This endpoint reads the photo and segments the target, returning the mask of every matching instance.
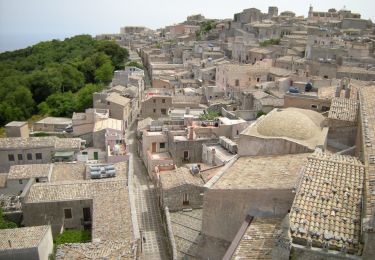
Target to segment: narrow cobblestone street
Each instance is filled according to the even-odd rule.
[[[137,143],[135,139],[135,130],[137,125],[135,122],[128,130],[127,139],[127,143],[130,152],[133,156],[134,176],[133,184],[128,185],[133,185],[134,189],[135,201],[137,213],[137,217],[142,241],[142,256],[146,259],[168,259],[167,247],[166,242],[166,237],[162,225],[160,211],[158,205],[155,187],[149,179],[144,165],[137,153]]]

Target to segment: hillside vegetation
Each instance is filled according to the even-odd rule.
[[[39,43],[31,47],[10,52],[0,53],[0,127],[13,120],[25,120],[36,114],[56,116],[71,116],[74,111],[84,111],[84,109],[92,106],[92,93],[101,89],[110,82],[115,69],[121,69],[128,57],[128,51],[118,46],[115,42],[107,41],[97,41],[88,35],[79,35],[63,41],[55,40]]]

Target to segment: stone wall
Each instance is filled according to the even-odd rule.
[[[61,232],[62,227],[70,229],[79,229],[83,228],[82,222],[83,218],[83,208],[89,207],[92,214],[93,210],[93,206],[92,199],[85,200],[63,201],[50,202],[38,203],[23,203],[22,207],[24,215],[24,226],[34,226],[45,225],[50,224],[52,229],[52,233],[54,237]],[[64,209],[71,208],[72,210],[72,219],[64,219]]]
[[[205,194],[204,199],[203,222],[203,234],[231,242],[236,234],[244,219],[247,214],[257,217],[284,217],[293,204],[294,194],[291,189],[280,189],[248,190],[226,190],[210,189]]]
[[[202,208],[203,204],[203,196],[204,188],[195,185],[185,184],[185,185],[163,191],[162,195],[163,197],[163,207],[168,207],[170,211],[176,211],[181,210],[185,208],[190,208],[194,209],[198,208]],[[183,205],[183,198],[184,194],[188,194],[189,204],[187,205]]]
[[[273,139],[267,138],[259,138],[251,136],[241,135],[240,134],[240,138],[238,148],[238,154],[241,156],[256,156],[273,155],[292,154],[313,152],[313,149],[310,149],[306,146],[301,145],[295,142],[289,141],[285,139],[271,138]]]

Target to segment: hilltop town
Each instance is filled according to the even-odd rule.
[[[375,259],[375,27],[372,22],[349,10],[316,11],[311,5],[306,18],[291,11],[279,11],[277,7],[269,7],[267,14],[253,7],[234,14],[233,19],[209,19],[199,14],[188,16],[186,21],[155,30],[140,26],[127,26],[120,28],[120,33],[96,35],[96,40],[111,40],[129,51],[129,61],[123,70],[116,70],[109,85],[92,95],[92,107],[68,117],[46,117],[31,124],[25,121],[12,121],[5,125],[6,137],[0,139],[0,259],[213,259]],[[62,240],[74,232],[87,235],[88,239]]]

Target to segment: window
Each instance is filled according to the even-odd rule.
[[[18,154],[17,157],[19,161],[22,161],[23,159],[23,155],[22,154]]]
[[[33,154],[29,153],[27,155],[27,160],[32,160],[32,155]]]
[[[187,193],[184,193],[183,196],[183,205],[189,205],[189,197]]]
[[[21,180],[19,180],[19,184],[23,184],[23,181]]]
[[[260,78],[258,76],[256,80],[257,80],[258,83],[260,80]]]
[[[165,103],[165,99],[162,99],[162,103]]]
[[[107,101],[107,105],[110,105],[110,103],[111,102]]]
[[[159,145],[160,149],[164,149],[165,147],[165,143],[160,143]]]
[[[156,103],[156,99],[155,100],[154,98],[153,103]]]
[[[184,151],[184,159],[187,160],[189,159],[189,151]]]
[[[156,113],[156,109],[153,109],[153,113]]]
[[[36,153],[36,160],[42,160],[42,153]]]
[[[235,81],[235,86],[239,86],[239,80],[237,78]]]
[[[8,154],[8,160],[10,161],[14,161],[15,159],[13,154]]]
[[[318,105],[311,105],[311,108],[316,109],[318,109]]]
[[[166,115],[166,109],[161,109],[161,114]]]
[[[82,154],[83,155],[87,155],[89,153],[87,151],[83,151]]]
[[[64,209],[64,215],[65,219],[71,219],[72,217],[72,209],[70,208],[66,208],[68,209]]]

